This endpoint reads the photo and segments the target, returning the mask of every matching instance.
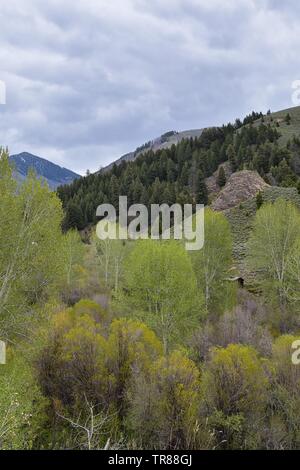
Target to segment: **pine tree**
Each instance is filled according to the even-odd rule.
[[[133,184],[133,189],[132,193],[133,197],[133,202],[136,203],[140,203],[142,194],[143,192],[143,186],[139,178],[137,178],[137,179]]]
[[[140,169],[140,178],[143,185],[147,186],[149,185],[149,181],[148,168],[146,162],[144,161]]]
[[[221,187],[225,186],[226,182],[226,177],[225,173],[224,168],[222,165],[219,170],[217,180],[217,184]]]
[[[84,227],[84,219],[81,207],[71,200],[67,207],[66,216],[63,225],[65,230],[66,229],[67,230],[71,228],[83,229]]]
[[[117,209],[119,204],[120,187],[119,184],[118,179],[114,174],[111,178],[110,183],[110,201],[113,206]]]
[[[277,176],[276,174],[277,179],[281,186],[289,187],[290,186],[294,186],[296,178],[296,176],[291,169],[285,158],[279,163],[279,164],[277,168]]]
[[[196,201],[198,204],[202,204],[207,205],[208,201],[208,194],[207,187],[206,185],[204,176],[201,170],[199,170],[198,173],[197,177],[196,192]]]
[[[256,196],[256,203],[257,209],[261,209],[260,208],[263,204],[263,200],[262,193],[263,192],[259,191]]]
[[[243,166],[243,165],[246,161],[246,158],[247,154],[245,145],[242,142],[239,147],[239,148],[237,156],[237,161],[238,167]]]
[[[176,167],[174,161],[170,159],[168,159],[167,164],[167,181],[172,183],[173,182],[176,180]]]
[[[143,204],[148,207],[149,203],[149,189],[148,189],[145,187],[144,186],[141,194],[140,203]]]
[[[128,198],[128,205],[132,205],[132,198],[133,184],[135,180],[135,175],[133,169],[133,168],[130,164],[126,169],[122,178],[120,186],[120,195],[129,197]]]
[[[285,121],[287,125],[290,125],[291,123],[291,117],[289,113],[285,116]]]
[[[182,167],[184,163],[185,157],[185,149],[186,147],[185,140],[183,140],[178,144],[176,152],[176,157],[178,165],[178,171],[181,172]]]
[[[231,166],[232,171],[236,171],[237,167],[237,162],[236,153],[233,145],[231,143],[227,149],[227,150],[226,154]]]
[[[189,166],[188,162],[185,162],[182,169],[180,177],[180,182],[182,186],[187,186],[189,182],[189,175],[190,171],[189,170]]]
[[[152,195],[150,199],[150,203],[153,204],[159,204],[163,201],[161,201],[162,197],[161,184],[159,180],[159,178],[156,178],[152,186]]]
[[[192,157],[192,151],[191,144],[189,141],[186,146],[185,151],[184,157],[185,161],[190,161]]]
[[[175,201],[174,194],[172,194],[171,185],[168,183],[167,183],[164,189],[163,194],[163,203],[165,203],[169,205],[172,205]]]

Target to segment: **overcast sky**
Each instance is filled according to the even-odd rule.
[[[291,83],[300,78],[300,2],[296,0],[39,0],[0,0],[0,80],[5,81],[7,89],[7,105],[0,105],[0,145],[8,146],[11,153],[28,151],[83,174],[87,168],[93,171],[149,140],[169,130],[183,130],[221,124],[243,116],[253,110],[262,111],[291,107]]]

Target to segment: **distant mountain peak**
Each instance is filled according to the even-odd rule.
[[[31,168],[34,170],[38,176],[42,177],[48,184],[51,189],[55,190],[58,186],[72,183],[75,179],[81,176],[72,171],[51,162],[45,159],[27,152],[21,152],[21,153],[10,156],[10,159],[13,163],[15,167],[14,173],[17,180],[23,182]]]

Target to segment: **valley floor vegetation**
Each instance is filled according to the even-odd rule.
[[[300,210],[292,201],[279,197],[273,202],[260,201],[247,244],[245,266],[254,274],[255,290],[242,289],[231,280],[234,266],[232,229],[224,214],[205,208],[205,246],[199,252],[187,252],[180,241],[138,241],[98,240],[93,229],[84,244],[77,230],[66,231],[61,200],[31,173],[20,187],[15,183],[7,152],[2,150],[0,162],[0,338],[7,343],[7,365],[0,365],[0,449],[7,449],[294,449],[300,449],[300,366],[293,365],[291,344],[300,337]]]

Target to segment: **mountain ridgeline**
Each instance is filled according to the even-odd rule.
[[[24,181],[30,170],[34,170],[37,176],[42,177],[47,183],[52,190],[56,189],[58,186],[71,183],[80,176],[72,171],[55,164],[47,160],[23,151],[22,153],[10,156],[10,160],[14,166],[14,175],[17,181],[21,182]]]
[[[145,205],[167,203],[198,203],[209,204],[213,196],[207,184],[212,175],[216,174],[216,183],[219,190],[226,184],[227,177],[223,167],[225,162],[231,174],[241,170],[257,171],[268,185],[300,188],[300,138],[300,126],[298,122],[299,108],[292,109],[273,114],[269,112],[265,115],[253,112],[242,121],[237,119],[235,123],[203,130],[198,136],[183,138],[178,142],[157,150],[144,148],[141,153],[129,161],[124,158],[103,171],[78,179],[70,185],[65,185],[58,188],[58,194],[62,200],[66,215],[64,224],[66,229],[71,228],[81,229],[96,222],[96,209],[99,204],[111,202],[117,208],[119,195],[127,195],[129,204],[140,203]]]
[[[153,140],[147,142],[141,146],[138,147],[134,152],[130,152],[124,155],[114,162],[103,168],[98,172],[107,172],[111,170],[114,165],[119,165],[124,162],[133,161],[146,152],[151,151],[155,152],[159,150],[170,148],[172,145],[176,145],[185,139],[194,138],[199,137],[205,129],[195,129],[181,132],[171,131],[165,133],[159,137]]]

